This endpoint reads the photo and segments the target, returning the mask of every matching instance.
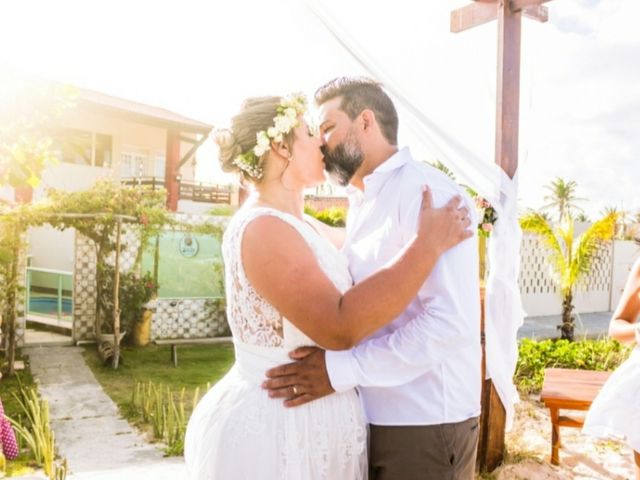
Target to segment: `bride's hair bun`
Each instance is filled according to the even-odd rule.
[[[219,159],[222,170],[226,172],[240,172],[239,168],[233,162],[236,157],[242,153],[242,147],[237,141],[235,136],[230,129],[219,129],[214,134],[214,140],[219,148]]]

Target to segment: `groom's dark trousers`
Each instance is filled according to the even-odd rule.
[[[427,426],[382,426],[370,425],[369,472],[369,480],[474,480],[479,424],[477,416],[462,422]]]

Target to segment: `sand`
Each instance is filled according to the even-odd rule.
[[[622,441],[598,439],[582,434],[580,429],[561,427],[562,448],[560,450],[560,466],[550,465],[550,451],[551,427],[549,411],[532,395],[516,406],[516,417],[513,429],[505,435],[507,452],[505,464],[491,474],[480,477],[498,480],[524,479],[529,480],[566,479],[587,480],[596,479],[619,480],[634,479],[634,469],[631,449]],[[581,416],[585,412],[573,412]]]

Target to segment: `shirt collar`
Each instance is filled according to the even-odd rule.
[[[350,184],[345,189],[348,200],[350,206],[358,206],[362,203],[364,196],[362,192],[357,188]]]
[[[401,167],[413,158],[408,147],[403,147],[383,162],[369,175],[365,179],[376,176],[380,176],[380,174],[387,176],[391,172]]]
[[[408,147],[403,147],[382,163],[370,174],[363,178],[364,186],[364,192],[350,185],[347,188],[347,194],[351,203],[358,205],[366,199],[370,199],[376,196],[386,181],[395,171],[403,166],[413,158]]]

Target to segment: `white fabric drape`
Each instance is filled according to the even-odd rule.
[[[375,52],[367,51],[319,1],[307,0],[306,5],[336,40],[371,76],[383,84],[396,103],[402,122],[407,123],[416,136],[424,143],[434,156],[453,169],[459,177],[493,205],[499,215],[489,242],[489,259],[490,271],[487,284],[485,332],[486,336],[486,366],[487,378],[491,378],[506,410],[508,429],[512,424],[515,404],[519,399],[512,379],[517,359],[517,330],[523,324],[524,313],[517,281],[520,262],[520,247],[521,235],[516,208],[517,192],[517,180],[508,178],[502,169],[473,152],[437,124],[420,107],[420,99],[408,93],[402,86],[403,73],[385,68],[377,61]],[[398,46],[399,51],[409,46]]]

